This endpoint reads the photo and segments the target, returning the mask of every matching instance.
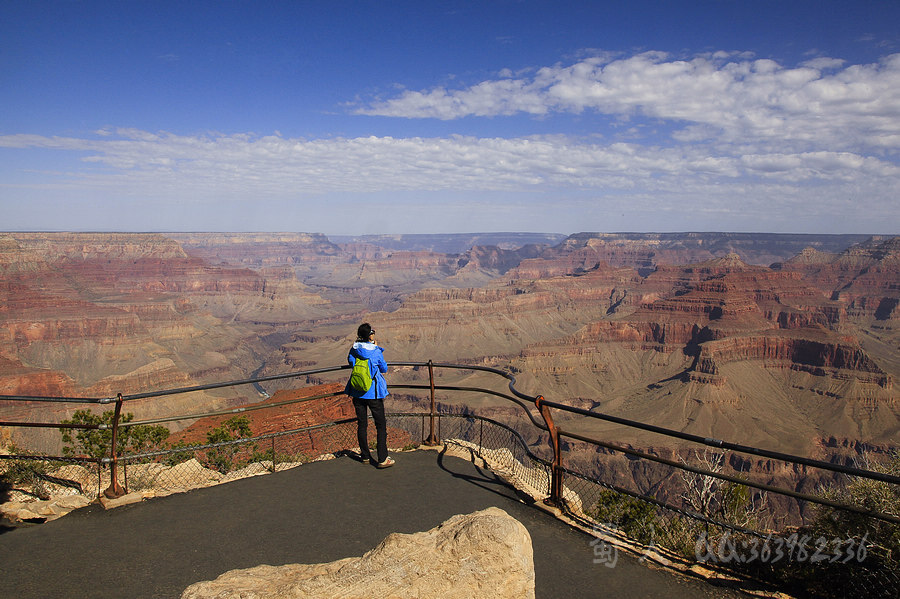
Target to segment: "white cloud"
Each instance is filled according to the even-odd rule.
[[[498,202],[493,212],[534,219],[531,230],[553,221],[555,230],[603,230],[589,218],[621,215],[619,229],[711,228],[729,230],[898,232],[900,219],[896,190],[900,187],[900,55],[889,56],[877,64],[844,66],[838,59],[817,58],[792,69],[744,54],[719,52],[679,61],[660,53],[588,58],[567,66],[544,67],[525,74],[503,71],[501,78],[458,90],[439,89],[401,92],[396,98],[358,110],[363,114],[450,119],[468,116],[537,115],[593,111],[633,120],[614,141],[606,141],[605,131],[585,131],[579,140],[563,135],[524,137],[362,137],[303,139],[272,135],[232,134],[185,135],[108,127],[87,136],[0,135],[0,148],[16,152],[17,165],[32,148],[52,151],[37,153],[45,163],[12,173],[12,167],[0,165],[1,208],[22,206],[30,188],[33,197],[56,190],[59,195],[151,204],[161,198],[185,206],[221,199],[256,213],[255,207],[269,201],[273,214],[310,196],[351,197],[407,198],[406,213],[425,205],[445,223],[465,222],[471,210],[455,207],[476,205],[486,197]],[[669,132],[663,142],[639,143],[643,131]],[[529,211],[520,211],[520,198],[528,198]]]
[[[222,135],[188,136],[124,129],[93,138],[46,137],[33,135],[0,136],[0,148],[41,148],[78,152],[87,166],[69,185],[154,190],[164,189],[234,195],[251,194],[291,195],[337,191],[360,192],[403,190],[496,190],[516,191],[557,188],[640,189],[655,190],[684,188],[693,177],[728,184],[751,177],[775,178],[786,182],[847,180],[875,176],[898,182],[900,167],[884,159],[852,153],[823,151],[729,154],[711,153],[707,146],[647,147],[635,143],[585,144],[561,136],[505,139],[456,136],[448,138],[408,138],[374,137],[320,140],[289,139],[278,136]]]
[[[442,88],[420,91],[406,91],[395,98],[356,109],[358,114],[413,118],[455,119],[470,116],[497,116],[517,114],[579,113],[588,110],[615,116],[639,115],[681,123],[690,130],[705,126],[722,141],[787,145],[797,151],[817,149],[896,152],[900,145],[900,54],[891,55],[876,64],[843,66],[844,60],[818,57],[791,69],[769,59],[755,60],[743,54],[715,53],[679,61],[659,52],[648,52],[624,58],[598,57],[585,59],[571,65],[540,68],[532,77],[510,78],[506,69],[501,79],[484,81],[465,89],[449,90]],[[691,139],[691,134],[677,139]]]
[[[812,59],[801,64],[801,66],[812,68],[818,70],[838,69],[844,65],[846,61],[842,59],[823,57],[817,57],[819,58]]]

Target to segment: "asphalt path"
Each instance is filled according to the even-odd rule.
[[[0,597],[17,599],[58,597],[113,598],[177,598],[190,583],[214,578],[229,570],[266,564],[323,563],[366,553],[392,532],[412,533],[431,529],[455,514],[474,512],[490,506],[500,507],[525,525],[533,540],[537,599],[738,597],[738,593],[681,575],[649,566],[624,552],[598,552],[592,537],[563,523],[529,503],[496,476],[466,460],[433,451],[416,451],[396,454],[397,465],[382,471],[348,457],[308,464],[297,468],[107,510],[95,504],[43,525],[0,530]]]

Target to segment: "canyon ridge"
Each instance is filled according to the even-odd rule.
[[[717,233],[401,235],[330,238],[309,233],[0,233],[0,395],[105,397],[342,365],[359,321],[372,322],[389,362],[441,362],[492,366],[515,373],[518,389],[563,403],[705,436],[818,458],[897,450],[900,425],[895,384],[900,368],[900,237]],[[128,403],[137,419],[256,403],[297,381],[201,392]],[[568,429],[645,447],[672,444],[657,437],[579,420],[565,423]],[[51,453],[59,451],[58,432],[2,428],[0,441]],[[0,401],[3,420],[44,420],[69,416],[43,404]],[[511,406],[498,398],[439,397],[444,410],[483,409],[502,415]],[[442,375],[442,382],[497,386],[476,370]],[[424,382],[421,370],[396,366],[389,375],[390,382]],[[302,384],[335,384],[344,374],[305,378]],[[391,399],[396,408],[423,400],[397,392]]]

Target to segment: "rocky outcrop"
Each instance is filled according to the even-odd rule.
[[[847,308],[807,282],[802,273],[745,264],[735,253],[697,264],[657,266],[653,272],[638,281],[622,280],[606,313],[568,336],[529,344],[511,361],[522,372],[541,381],[541,386],[580,402],[589,398],[597,406],[620,394],[628,394],[622,405],[649,407],[645,417],[656,417],[660,410],[649,410],[653,396],[663,399],[660,405],[669,406],[676,395],[699,405],[731,406],[738,409],[749,401],[765,403],[784,393],[777,385],[764,390],[756,383],[761,375],[779,381],[791,396],[830,397],[857,402],[857,406],[893,405],[893,373],[887,368],[894,360],[877,346],[862,345],[848,322]],[[594,278],[609,268],[601,266],[585,274],[541,280],[540,285],[557,284],[557,293],[566,288],[566,281]],[[581,317],[597,313],[576,300],[571,304]],[[672,412],[674,426],[683,428],[685,414]],[[516,284],[525,288],[525,281],[517,280]]]
[[[735,337],[703,343],[694,368],[696,372],[714,375],[719,374],[721,364],[746,360],[762,360],[770,367],[788,367],[823,376],[852,376],[864,382],[873,383],[885,389],[892,390],[892,377],[887,374],[860,348],[841,343],[830,343],[800,338],[769,335],[759,336]]]
[[[70,395],[74,387],[73,381],[62,373],[24,366],[20,361],[0,356],[0,395],[45,396],[63,396]],[[28,411],[25,409],[18,410],[15,405],[11,405],[4,408],[4,414]]]
[[[75,510],[89,505],[92,500],[82,495],[75,494],[52,499],[25,502],[19,501],[12,501],[0,504],[0,515],[14,522],[42,523],[57,519]]]
[[[343,287],[354,287],[419,284],[423,281],[435,280],[439,281],[455,273],[458,269],[458,260],[457,256],[425,252],[396,252],[382,256],[379,249],[379,259],[366,259],[365,253],[360,257],[351,254],[345,262],[333,265],[329,271],[320,271],[309,275],[303,279],[312,284]]]
[[[454,516],[432,530],[413,534],[391,534],[378,546],[360,557],[343,559],[329,564],[269,566],[265,565],[225,573],[213,581],[194,583],[183,592],[182,599],[248,599],[268,597],[365,598],[372,597],[466,599],[525,599],[534,597],[534,571],[531,538],[526,528],[501,509],[492,507],[472,514]]]
[[[171,239],[160,234],[144,233],[8,233],[0,237],[0,265],[5,266],[12,264],[28,264],[34,261],[30,258],[22,259],[31,255],[48,264],[88,262],[97,260],[106,261],[135,260],[140,258],[158,260],[182,259],[187,257],[181,246]],[[4,251],[14,245],[17,251],[8,253]]]
[[[589,324],[582,329],[575,338],[577,343],[613,341],[639,343],[642,347],[670,351],[751,331],[764,331],[779,328],[799,329],[805,326],[831,326],[839,323],[841,312],[839,305],[827,301],[818,290],[805,286],[797,273],[777,273],[766,268],[747,265],[735,255],[731,255],[696,265],[659,267],[629,293],[632,309],[620,317]]]
[[[885,238],[873,237],[864,242],[853,246],[838,254],[826,254],[807,249],[790,260],[772,265],[774,270],[799,272],[805,279],[844,306],[852,317],[885,321],[900,317],[896,307],[900,304],[900,237]]]
[[[545,246],[531,245],[527,245],[513,250],[500,248],[495,246],[475,246],[465,253],[459,260],[459,267],[464,268],[475,268],[493,271],[502,274],[517,266],[525,259],[535,258],[543,252]]]

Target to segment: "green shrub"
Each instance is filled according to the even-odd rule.
[[[236,416],[224,422],[221,426],[211,429],[207,434],[207,442],[211,444],[224,443],[252,437],[249,418],[245,416]],[[237,462],[236,457],[241,448],[241,444],[236,443],[208,449],[206,453],[205,466],[220,472],[225,473],[243,466],[245,462]],[[251,444],[248,449],[252,454],[256,449],[256,444]]]
[[[191,446],[183,441],[179,441],[168,446],[168,450],[180,450],[167,453],[163,458],[163,463],[168,466],[172,467],[184,462],[191,460],[195,454]]]
[[[862,595],[853,590],[856,596],[878,596],[885,590],[878,584],[893,588],[900,579],[900,525],[835,508],[820,506],[816,511],[816,517],[806,533],[812,538],[835,544],[840,543],[845,556],[830,568],[819,568],[814,574],[815,585],[823,590],[823,596],[839,596],[847,589],[862,588]],[[859,477],[852,480],[843,488],[833,487],[825,490],[825,496],[831,500],[894,516],[900,516],[900,486],[880,481]],[[864,466],[870,470],[900,477],[900,453],[894,453],[886,463],[868,463]]]
[[[77,410],[71,419],[63,420],[62,424],[74,424],[91,426],[104,425],[110,427],[99,429],[80,429],[60,428],[63,444],[63,456],[85,455],[97,459],[109,457],[112,438],[113,411],[106,411],[99,415],[87,410]],[[169,429],[160,425],[120,426],[132,421],[134,416],[131,412],[120,416],[120,425],[118,431],[116,453],[118,455],[141,453],[160,448],[169,435]]]
[[[628,495],[603,488],[593,510],[589,513],[597,522],[612,525],[618,528],[628,536],[643,544],[654,542],[655,531],[658,521],[655,507],[651,504]]]

